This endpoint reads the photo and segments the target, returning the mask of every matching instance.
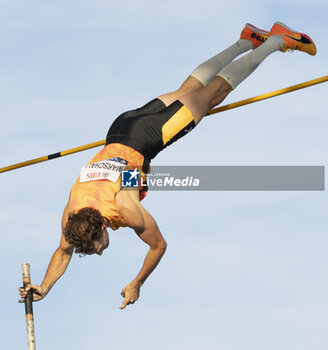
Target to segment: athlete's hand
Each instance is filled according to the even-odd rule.
[[[140,291],[140,287],[133,286],[130,284],[123,289],[121,293],[122,297],[124,297],[124,300],[120,308],[120,309],[124,309],[127,305],[132,304],[134,304],[139,298]]]
[[[32,289],[33,301],[38,301],[42,299],[46,296],[46,293],[42,287],[37,285],[31,284],[30,284],[26,286],[26,288],[21,287],[19,288],[18,289],[21,299],[22,300],[19,300],[20,303],[24,303],[25,302],[24,298],[25,299],[29,290]]]

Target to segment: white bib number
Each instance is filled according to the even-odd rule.
[[[127,164],[127,161],[118,157],[100,161],[88,164],[81,169],[80,178],[80,182],[85,182],[101,180],[107,180],[115,183],[119,178],[121,174],[122,170],[124,170]]]

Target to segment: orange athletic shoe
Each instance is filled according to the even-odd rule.
[[[260,29],[248,23],[247,23],[241,33],[240,39],[245,39],[249,40],[253,43],[254,47],[255,48],[259,46],[265,42],[270,35],[270,32],[263,30]]]
[[[307,35],[293,30],[284,24],[280,22],[276,22],[272,27],[270,35],[274,35],[278,34],[282,37],[285,43],[281,48],[281,51],[284,52],[288,50],[297,50],[305,52],[311,55],[316,55],[317,50],[315,45],[312,39]]]

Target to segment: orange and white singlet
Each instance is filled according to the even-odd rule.
[[[121,188],[121,184],[120,173],[122,169],[133,169],[138,168],[141,175],[144,161],[144,156],[132,148],[118,143],[107,144],[100,152],[98,152],[86,166],[82,168],[81,174],[73,186],[72,186],[67,207],[69,213],[73,211],[77,211],[85,207],[91,207],[99,210],[102,215],[109,220],[113,229],[116,230],[122,225],[117,207],[115,201],[115,197]],[[140,191],[140,201],[146,196],[146,191]],[[106,176],[112,180],[102,178]],[[92,169],[89,172],[83,169]]]

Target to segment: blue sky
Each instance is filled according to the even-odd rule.
[[[103,255],[81,258],[74,256],[67,272],[43,301],[34,305],[37,348],[42,349],[147,349],[220,349],[224,350],[327,349],[328,343],[326,328],[328,311],[327,254],[327,195],[323,192],[151,192],[143,203],[156,219],[168,243],[168,249],[161,263],[142,288],[140,301],[121,312],[121,290],[139,271],[147,248],[132,231],[122,229],[111,234],[111,246]],[[119,113],[141,105],[159,94],[175,89],[197,65],[236,41],[246,21],[267,30],[278,20],[309,34],[317,43],[318,53],[314,58],[300,52],[272,55],[223,103],[228,103],[326,75],[327,45],[325,26],[328,5],[323,0],[282,2],[242,1],[221,2],[206,0],[196,3],[188,1],[126,1],[121,3],[106,1],[2,1],[0,5],[0,81],[2,126],[0,132],[1,166],[18,162],[103,139],[110,124]],[[327,165],[327,140],[326,83],[321,85],[207,118],[189,135],[160,154],[152,164],[162,165]],[[1,175],[1,231],[2,249],[0,269],[2,274],[2,344],[7,350],[27,347],[23,306],[18,303],[17,287],[21,284],[21,262],[30,262],[33,283],[41,283],[50,258],[59,243],[61,214],[67,200],[69,191],[81,168],[97,150],[92,150]]]

